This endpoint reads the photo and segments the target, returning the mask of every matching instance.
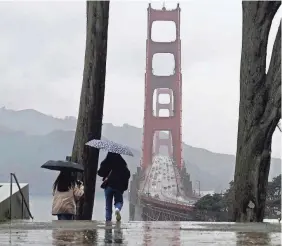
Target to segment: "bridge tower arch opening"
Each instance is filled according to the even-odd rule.
[[[180,18],[180,10],[179,3],[176,9],[168,10],[164,7],[161,9],[153,9],[149,3],[147,19],[146,63],[145,84],[145,99],[143,131],[143,139],[142,148],[143,154],[141,162],[142,168],[146,169],[152,162],[153,155],[160,154],[160,146],[167,146],[169,155],[175,162],[179,169],[183,167],[182,152],[182,85],[181,62]],[[172,41],[162,42],[152,40],[152,27],[154,23],[160,21],[169,23],[173,22],[175,25],[175,37]],[[153,70],[153,58],[159,54],[172,54],[174,61],[173,71],[164,75],[156,75]],[[168,137],[164,139],[161,136],[160,131],[169,131]],[[160,98],[165,95],[170,99],[165,102],[161,102]]]

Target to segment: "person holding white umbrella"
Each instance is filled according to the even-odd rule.
[[[98,171],[98,175],[103,178],[103,182],[101,186],[104,190],[105,194],[105,199],[106,221],[112,221],[112,213],[113,199],[114,201],[115,213],[117,222],[121,220],[121,216],[120,214],[123,204],[123,193],[128,189],[128,185],[130,177],[130,172],[125,161],[120,154],[108,152],[107,156],[102,162]]]
[[[106,211],[106,221],[112,221],[112,204],[114,199],[114,201],[116,220],[119,221],[121,220],[120,212],[122,208],[123,204],[123,193],[128,189],[128,185],[130,177],[130,172],[127,166],[126,162],[121,155],[134,156],[130,148],[121,144],[108,140],[94,139],[86,143],[88,146],[100,149],[101,150],[108,151],[107,155],[103,162],[102,162],[98,171],[98,175],[103,178],[103,182],[101,186],[105,193]]]

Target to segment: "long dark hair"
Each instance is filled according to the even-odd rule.
[[[126,162],[120,154],[119,154],[108,152],[108,153],[104,160],[102,161],[101,165],[103,165],[110,166],[113,170],[116,167],[120,168],[121,167],[127,167],[127,163]]]
[[[75,177],[72,172],[65,171],[61,171],[54,183],[53,186],[53,191],[55,192],[56,190],[60,192],[65,192],[69,190],[75,186]]]

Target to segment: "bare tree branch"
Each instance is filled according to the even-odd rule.
[[[253,72],[252,70],[249,71],[254,78],[250,83],[245,83],[246,87],[246,93],[251,90],[255,90],[261,88],[256,85],[261,84],[265,79],[266,62],[267,50],[267,46],[269,33],[273,19],[281,4],[281,1],[242,1],[243,17],[243,36],[246,35],[252,39],[248,40],[242,40],[242,48],[247,45],[249,49],[245,49],[241,57],[241,62],[243,61],[250,64],[256,63],[256,67]],[[260,40],[260,42],[253,42],[253,40]],[[249,69],[253,69],[250,66]]]
[[[277,126],[280,131],[281,133],[282,131],[281,126],[278,124]]]
[[[261,121],[262,125],[266,125],[270,123],[268,122],[274,121],[276,125],[277,125],[281,117],[281,22],[279,27],[274,44],[270,63],[268,72],[266,76],[266,82],[265,82],[267,90],[266,93],[267,101],[268,101]]]
[[[280,23],[276,36],[272,52],[269,67],[269,69],[267,73],[267,83],[268,85],[274,81],[277,83],[277,80],[279,83],[279,79],[281,82],[281,21],[280,19]]]

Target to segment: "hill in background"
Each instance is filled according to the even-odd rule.
[[[76,121],[75,117],[67,117],[63,119],[55,118],[41,113],[34,110],[26,110],[16,111],[0,108],[0,182],[9,182],[9,172],[15,172],[20,182],[29,182],[31,194],[50,194],[52,185],[57,173],[39,168],[43,163],[51,159],[63,159],[71,153],[75,133]],[[191,174],[191,178],[195,189],[199,189],[196,185],[196,180],[201,181],[201,190],[212,190],[221,191],[228,187],[228,184],[233,178],[235,163],[235,156],[224,154],[214,153],[202,148],[196,148],[183,143],[183,156],[187,170]],[[109,123],[104,123],[102,135],[108,139],[124,144],[133,148],[135,157],[125,157],[133,174],[140,162],[142,137],[142,129],[125,124],[122,126],[115,126]],[[281,160],[273,157],[271,165],[270,179],[281,173]],[[100,151],[100,159],[104,158],[106,152]],[[100,186],[100,178],[97,185]]]

